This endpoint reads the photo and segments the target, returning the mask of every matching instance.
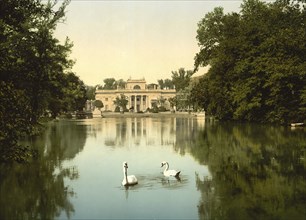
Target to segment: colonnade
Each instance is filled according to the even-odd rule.
[[[144,111],[149,107],[150,109],[150,106],[149,99],[147,95],[130,95],[128,99],[128,108],[133,108],[134,110],[134,112],[143,111]]]

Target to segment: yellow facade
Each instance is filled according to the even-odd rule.
[[[134,80],[130,79],[126,81],[126,85],[124,89],[119,88],[114,90],[95,90],[95,99],[103,102],[104,106],[103,111],[114,111],[116,107],[114,102],[118,96],[119,98],[121,94],[126,96],[128,101],[127,105],[127,109],[132,109],[136,112],[143,111],[147,110],[149,108],[151,109],[155,104],[160,105],[160,101],[161,99],[165,100],[164,105],[165,109],[170,109],[170,104],[168,100],[176,95],[176,89],[161,89],[156,85],[152,87],[148,87],[144,79],[138,80]]]

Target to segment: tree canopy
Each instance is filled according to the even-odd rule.
[[[158,82],[160,89],[174,89],[174,84],[172,80],[170,79],[162,79],[158,80]]]
[[[109,90],[113,90],[118,88],[123,89],[125,88],[126,83],[127,82],[122,79],[117,80],[114,78],[107,78],[103,80],[104,84],[104,87],[103,85],[102,89]]]
[[[267,3],[256,0],[245,0],[241,6],[241,13],[234,13],[224,14],[223,9],[219,7],[209,13],[198,23],[197,38],[201,50],[195,55],[195,69],[201,66],[211,65],[208,72],[191,91],[191,99],[195,102],[199,103],[205,108],[207,112],[221,119],[231,119],[252,121],[286,123],[305,120],[306,110],[306,47],[305,43],[306,35],[305,23],[306,19],[305,1],[293,0],[294,1],[278,0],[272,3]]]
[[[67,38],[63,44],[54,36],[54,32],[58,23],[63,22],[65,17],[65,10],[70,0],[65,0],[57,7],[57,1],[51,0],[43,3],[37,0],[29,0],[19,1],[3,0],[0,6],[0,77],[1,81],[0,92],[1,106],[0,111],[1,121],[0,144],[0,150],[3,155],[11,149],[16,146],[17,139],[25,133],[30,134],[37,127],[39,118],[49,110],[54,117],[61,111],[76,110],[84,106],[86,94],[84,83],[70,70],[75,62],[68,57],[74,44]]]
[[[186,87],[188,87],[191,77],[192,76],[194,72],[191,70],[187,70],[187,71],[183,68],[181,68],[177,71],[172,71],[172,82],[175,86],[175,88],[178,92]]]
[[[126,106],[128,102],[128,100],[127,96],[123,95],[125,94],[120,94],[120,98],[118,95],[116,98],[116,100],[114,100],[114,104],[118,107],[121,108],[121,109],[123,112],[127,110]]]

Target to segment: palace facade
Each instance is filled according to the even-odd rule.
[[[103,102],[104,106],[103,111],[115,111],[116,106],[114,102],[118,96],[120,98],[121,94],[125,95],[128,101],[127,105],[127,109],[130,109],[136,112],[145,111],[149,108],[151,109],[155,105],[160,106],[160,100],[164,100],[164,107],[169,110],[170,108],[169,98],[175,97],[176,93],[176,89],[160,89],[157,84],[150,84],[150,86],[147,85],[145,79],[136,80],[130,79],[126,81],[126,85],[124,89],[119,88],[114,90],[99,90],[99,89],[95,91],[95,99]]]

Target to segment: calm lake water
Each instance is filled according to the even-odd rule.
[[[306,219],[306,213],[306,132],[305,128],[293,129],[285,127],[250,124],[241,124],[210,122],[200,118],[142,118],[106,118],[79,120],[66,120],[48,123],[44,135],[22,142],[38,148],[39,156],[35,162],[23,165],[0,166],[0,219]],[[123,174],[122,161],[127,161],[129,166],[128,174],[137,176],[139,184],[128,188],[122,187]],[[181,170],[181,180],[163,177],[161,161],[168,161],[171,168]]]

